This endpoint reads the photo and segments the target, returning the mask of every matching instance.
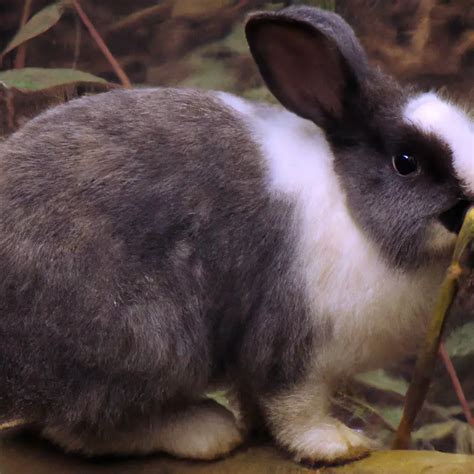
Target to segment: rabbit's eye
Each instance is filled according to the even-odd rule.
[[[411,175],[418,172],[419,168],[418,163],[416,158],[410,155],[406,154],[396,154],[392,159],[392,163],[395,170],[398,174],[402,176],[406,176]]]

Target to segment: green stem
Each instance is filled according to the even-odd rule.
[[[426,337],[416,363],[412,379],[405,399],[404,412],[393,443],[393,449],[408,449],[414,422],[427,394],[435,365],[446,317],[458,290],[458,279],[462,273],[461,260],[468,246],[474,239],[474,206],[467,213],[460,233],[457,240],[451,264],[439,292],[434,314],[431,320]]]

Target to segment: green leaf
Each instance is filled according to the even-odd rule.
[[[460,327],[455,329],[449,336],[446,341],[446,348],[449,354],[453,357],[462,357],[474,354],[474,322],[469,322]]]
[[[36,14],[23,26],[20,29],[2,52],[2,56],[27,41],[41,34],[49,29],[57,23],[63,14],[65,7],[65,2],[57,2],[44,8]]]
[[[366,426],[368,422],[367,417],[371,415],[375,415],[384,422],[385,426],[392,431],[396,431],[403,410],[403,406],[383,406],[385,405],[380,406],[370,403],[358,397],[347,395],[342,396],[344,397],[339,396],[337,400],[335,400],[338,405],[345,408],[348,413],[352,413],[353,417],[358,418],[363,421]]]
[[[408,388],[408,384],[404,379],[393,377],[383,370],[380,369],[356,375],[355,380],[368,386],[380,390],[392,392],[404,396]]]
[[[0,81],[8,87],[13,87],[19,89],[34,90],[38,90],[60,85],[78,82],[84,82],[105,83],[107,82],[103,79],[88,73],[72,69],[59,69],[33,68],[24,68],[22,69],[17,69],[0,72]]]
[[[221,405],[227,408],[229,408],[230,404],[225,391],[215,391],[217,392],[212,392],[207,394],[208,398],[212,399]]]
[[[403,406],[384,406],[377,409],[380,414],[387,424],[394,428],[392,429],[395,431],[401,419],[403,411]]]
[[[432,441],[436,440],[443,439],[452,434],[458,422],[454,421],[449,421],[445,422],[435,423],[425,425],[413,433],[412,437],[414,441],[422,440],[423,441]]]

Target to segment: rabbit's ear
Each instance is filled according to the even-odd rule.
[[[268,87],[278,100],[289,110],[322,126],[327,120],[334,121],[342,120],[345,112],[345,99],[348,94],[357,94],[360,82],[366,80],[370,70],[365,53],[350,26],[339,15],[314,8],[304,7],[291,7],[276,13],[261,13],[251,16],[246,25],[246,35],[253,56]]]

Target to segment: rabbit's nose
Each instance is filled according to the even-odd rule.
[[[458,234],[461,229],[465,216],[468,210],[474,203],[474,202],[466,199],[461,199],[452,207],[446,211],[442,213],[439,217],[439,221],[443,224],[448,231]]]

